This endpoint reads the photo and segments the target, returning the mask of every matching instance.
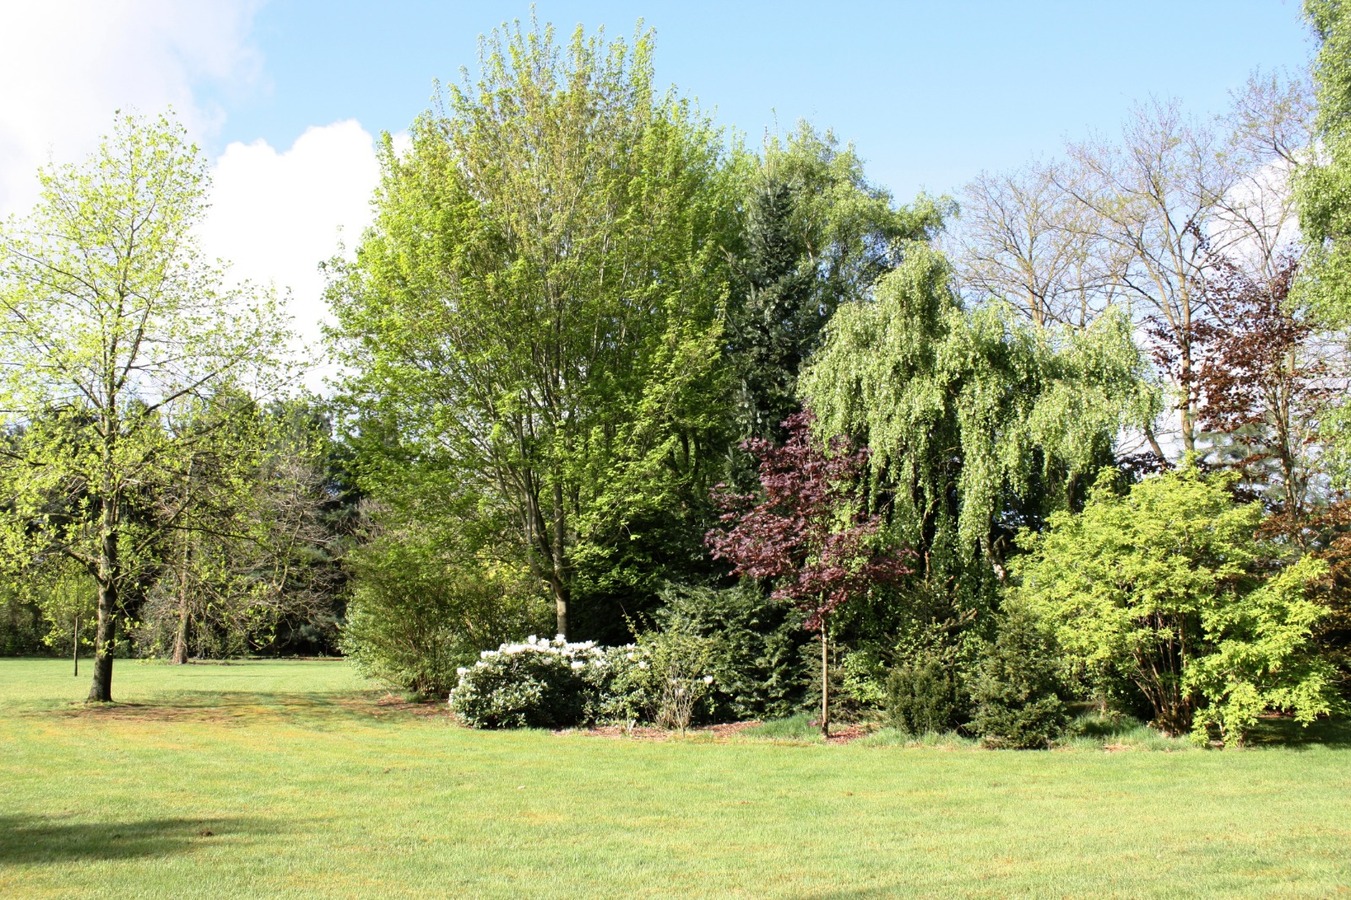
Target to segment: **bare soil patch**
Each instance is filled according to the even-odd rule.
[[[629,728],[619,725],[606,725],[580,729],[558,729],[554,734],[580,734],[588,737],[650,741],[664,741],[679,737],[680,732],[652,726],[636,726]],[[728,723],[688,728],[685,734],[720,742],[725,742],[733,739],[745,731],[761,724],[758,720]],[[871,730],[864,725],[848,724],[833,727],[828,744],[845,744],[867,735]]]

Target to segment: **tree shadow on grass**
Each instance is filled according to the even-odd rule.
[[[1321,719],[1305,727],[1296,722],[1292,718],[1272,716],[1262,718],[1248,736],[1247,745],[1251,747],[1284,747],[1297,750],[1302,750],[1320,746],[1338,749],[1351,749],[1351,718],[1341,717]]]
[[[323,730],[340,728],[355,722],[395,721],[434,716],[448,716],[445,703],[413,703],[391,694],[374,691],[355,693],[214,691],[183,691],[163,694],[145,701],[106,704],[68,705],[45,712],[63,717],[155,722],[194,722],[228,725],[245,725],[282,720],[301,726]]]
[[[188,852],[213,842],[244,834],[251,839],[273,834],[276,828],[262,820],[239,818],[170,818],[108,822],[66,821],[40,816],[0,815],[0,866],[19,864],[47,864],[88,860],[118,860],[169,855]]]

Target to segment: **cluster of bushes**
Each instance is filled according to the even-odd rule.
[[[1064,733],[1069,721],[1066,690],[1050,636],[1031,618],[1014,610],[1000,619],[995,640],[977,642],[974,653],[964,654],[957,648],[923,650],[889,671],[886,680],[884,717],[891,726],[915,736],[958,729],[980,738],[987,747],[1021,749],[1047,748]]]
[[[552,639],[529,636],[524,642],[503,644],[496,651],[484,651],[474,665],[458,669],[458,683],[450,695],[450,703],[457,716],[468,725],[483,728],[535,727],[552,729],[615,721],[629,726],[644,721],[683,731],[693,723],[711,718],[714,712],[712,662],[714,647],[710,640],[682,631],[645,634],[636,644],[606,648],[591,642],[568,643],[561,635]]]
[[[824,674],[821,645],[806,627],[805,610],[770,597],[767,586],[748,579],[726,588],[674,586],[662,590],[659,607],[633,629],[634,643],[618,647],[533,639],[481,653],[456,651],[452,703],[463,722],[478,727],[568,727],[598,723],[650,723],[678,729],[707,722],[784,718],[819,707],[821,686],[830,688],[833,719],[879,722],[914,736],[956,731],[996,748],[1045,748],[1065,738],[1074,707],[1147,720],[1167,736],[1189,735],[1200,744],[1242,744],[1263,714],[1276,709],[1304,724],[1341,707],[1336,669],[1328,660],[1316,625],[1328,617],[1319,577],[1328,564],[1311,556],[1287,563],[1282,547],[1257,535],[1261,510],[1232,497],[1232,477],[1184,469],[1124,487],[1105,477],[1079,514],[1054,514],[1045,532],[1024,534],[1006,582],[976,585],[960,596],[926,581],[868,591],[830,619]]]
[[[679,730],[702,723],[788,715],[814,703],[808,686],[816,676],[801,661],[815,658],[805,640],[797,640],[798,654],[786,651],[796,635],[779,624],[767,634],[757,630],[758,621],[737,614],[755,606],[744,587],[721,591],[702,588],[669,591],[661,629],[641,633],[633,644],[615,647],[532,636],[482,653],[474,664],[460,667],[449,704],[463,723],[480,728],[565,728],[603,723],[652,724]],[[915,735],[960,729],[981,737],[988,746],[1015,748],[1047,747],[1064,732],[1068,717],[1049,637],[1027,616],[1008,616],[992,641],[969,664],[952,653],[922,652],[878,677],[847,672],[856,656],[845,656],[837,667],[843,708],[857,717],[884,719],[889,725]],[[712,629],[712,615],[725,615],[720,628]]]

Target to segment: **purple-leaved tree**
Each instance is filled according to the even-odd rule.
[[[878,547],[875,539],[882,518],[867,514],[862,501],[862,476],[869,456],[866,448],[855,449],[845,437],[833,437],[825,448],[814,441],[810,431],[812,413],[802,411],[783,422],[790,436],[780,448],[761,438],[746,440],[741,446],[759,459],[760,494],[734,494],[721,485],[714,496],[722,508],[721,527],[709,531],[705,538],[715,557],[733,563],[733,574],[775,580],[774,599],[793,603],[807,613],[805,628],[819,633],[822,657],[821,732],[829,737],[828,645],[828,617],[843,604],[875,585],[894,583],[911,572],[908,550]]]

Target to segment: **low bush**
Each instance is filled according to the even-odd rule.
[[[450,706],[464,723],[479,728],[539,727],[558,728],[613,721],[629,727],[643,722],[683,731],[695,722],[709,720],[714,709],[712,663],[718,654],[718,641],[677,626],[669,631],[640,634],[636,644],[609,648],[598,647],[594,642],[569,643],[559,636],[553,639],[530,637],[524,642],[504,644],[496,651],[484,651],[475,665],[458,669],[459,682],[450,695]]]
[[[947,732],[957,725],[963,709],[961,682],[951,654],[935,650],[925,650],[916,653],[908,661],[893,668],[886,681],[887,718],[892,726],[914,735]]]
[[[996,640],[986,648],[970,687],[973,709],[971,728],[987,747],[1015,749],[1044,749],[1063,734],[1068,718],[1057,675],[1059,661],[1050,637],[1029,614],[1015,609],[1002,616]]]
[[[712,673],[722,647],[717,639],[694,633],[681,623],[668,630],[641,634],[632,648],[619,648],[611,668],[610,698],[602,703],[612,719],[629,724],[646,721],[683,733],[693,722],[711,720],[714,709],[714,689],[716,678]]]
[[[501,728],[522,727],[549,728],[571,727],[593,721],[603,708],[603,700],[612,679],[611,665],[615,652],[597,647],[593,642],[567,643],[561,636],[553,639],[530,637],[524,642],[504,644],[495,651],[484,651],[474,665],[458,669],[458,683],[449,696],[452,709],[465,724],[480,728]]]
[[[663,605],[652,618],[656,631],[700,636],[715,641],[707,672],[714,680],[705,702],[708,717],[722,721],[789,716],[803,708],[810,680],[799,655],[812,636],[802,628],[802,613],[791,605],[771,601],[754,585],[746,582],[725,589],[671,584],[660,593]]]

